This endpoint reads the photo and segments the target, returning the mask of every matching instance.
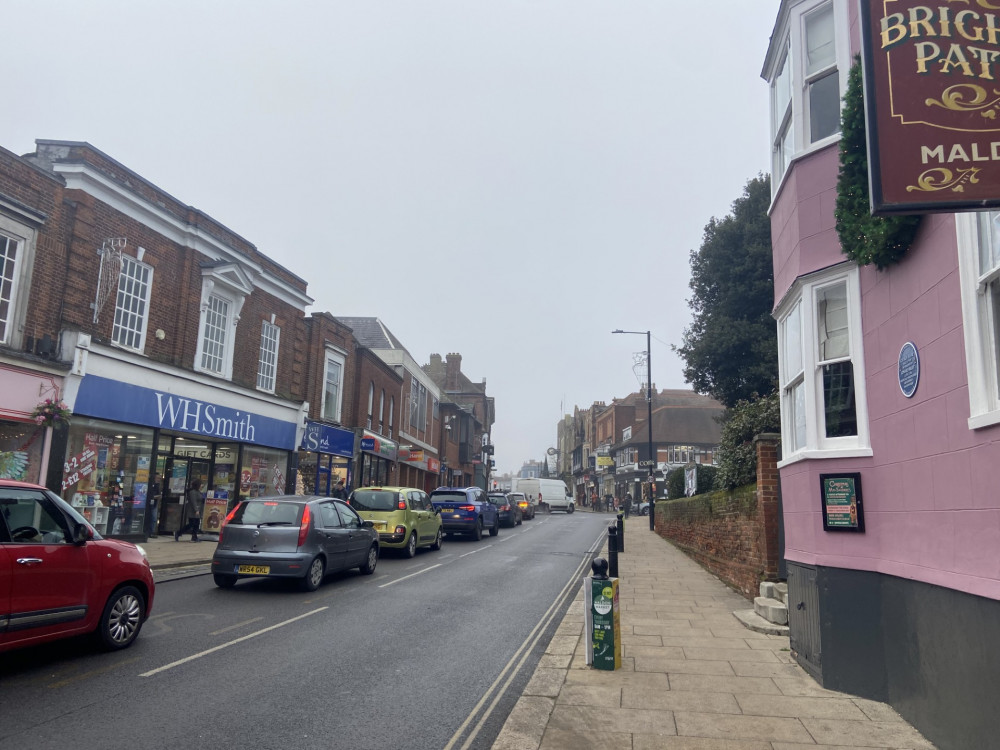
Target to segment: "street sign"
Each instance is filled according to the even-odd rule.
[[[651,467],[656,465],[656,462],[651,460],[643,460],[638,462],[638,467]]]

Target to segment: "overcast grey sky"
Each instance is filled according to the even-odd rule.
[[[658,388],[685,388],[681,360],[671,351],[689,324],[689,252],[699,247],[708,220],[726,215],[748,179],[768,169],[768,93],[759,75],[779,0],[444,0],[212,1],[6,0],[0,62],[4,71],[5,114],[0,120],[0,145],[20,154],[31,152],[37,137],[87,141],[171,194],[209,214],[308,281],[315,311],[381,318],[422,365],[432,353],[461,352],[464,373],[476,382],[484,378],[497,406],[494,433],[498,471],[514,470],[552,446],[561,413],[638,390],[632,354],[645,349],[645,336],[611,336],[611,329],[652,330],[653,381]]]

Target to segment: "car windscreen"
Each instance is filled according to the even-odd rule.
[[[360,489],[353,492],[349,501],[351,506],[358,511],[392,511],[397,509],[398,493],[393,491],[385,490],[376,490]]]
[[[298,503],[260,500],[250,500],[242,503],[236,510],[230,523],[238,525],[265,526],[299,526],[301,513],[304,506]]]

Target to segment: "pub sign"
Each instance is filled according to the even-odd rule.
[[[872,213],[876,215],[974,210],[1000,206],[1000,0],[939,0],[932,2],[913,0],[860,0]]]

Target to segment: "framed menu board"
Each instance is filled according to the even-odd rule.
[[[864,519],[861,474],[857,473],[842,473],[838,474],[820,474],[822,516],[824,531],[837,531],[864,532]]]

